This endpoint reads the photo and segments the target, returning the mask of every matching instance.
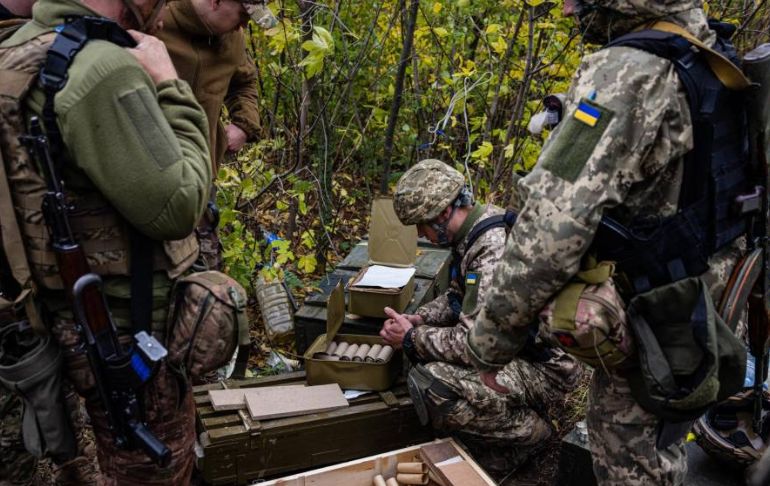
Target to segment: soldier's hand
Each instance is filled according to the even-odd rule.
[[[155,37],[135,30],[128,30],[129,34],[135,39],[138,45],[134,48],[128,48],[127,51],[131,53],[148,74],[156,85],[164,81],[169,80],[178,79],[178,75],[164,43]]]
[[[406,332],[413,327],[412,323],[403,315],[398,313],[389,307],[385,307],[384,311],[389,318],[384,323],[380,335],[386,343],[390,345],[396,349],[400,349]]]
[[[419,326],[424,325],[424,321],[422,317],[420,315],[416,314],[402,314],[402,316],[409,320],[414,327],[418,327]]]
[[[247,140],[247,135],[241,128],[234,124],[230,123],[225,127],[225,131],[227,140],[227,147],[228,151],[234,152],[238,152],[243,146]]]
[[[486,386],[495,391],[502,394],[510,394],[511,391],[506,387],[501,385],[497,382],[496,377],[499,371],[492,371],[488,372],[481,372],[480,375],[481,380]]]

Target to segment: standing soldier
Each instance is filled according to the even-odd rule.
[[[208,117],[213,179],[227,151],[238,152],[246,142],[256,140],[260,126],[256,73],[256,68],[246,49],[242,28],[250,18],[247,10],[251,3],[238,0],[172,0],[163,14],[163,28],[157,35],[165,43],[180,78],[188,82]],[[217,219],[215,214],[207,212],[197,229],[201,246],[201,255],[209,269],[222,269],[221,249],[214,225]],[[230,121],[226,126],[221,122],[222,107],[226,107]]]
[[[5,101],[21,97],[22,116],[28,121],[34,116],[41,119],[52,146],[51,154],[65,184],[72,232],[84,250],[90,269],[103,277],[103,288],[122,338],[136,325],[145,325],[162,340],[172,284],[196,259],[199,251],[192,232],[206,204],[211,178],[206,116],[186,82],[179,79],[162,42],[146,33],[154,30],[164,0],[38,0],[32,20],[0,45],[0,83]],[[24,248],[4,246],[5,252],[26,253],[38,304],[60,349],[65,375],[85,399],[95,434],[102,484],[188,484],[193,465],[194,411],[190,388],[163,363],[139,394],[139,405],[148,429],[171,450],[169,464],[159,467],[140,449],[129,450],[116,446],[71,310],[52,248],[49,230],[41,213],[41,194],[47,189],[37,166],[21,155],[17,140],[3,139],[3,161]],[[37,76],[55,39],[68,46],[51,68],[65,66],[66,75],[57,92],[44,91],[40,83],[32,82],[28,93],[21,88]],[[129,31],[137,45],[126,49],[112,42],[129,34],[102,21],[110,18]],[[57,28],[71,24],[90,27],[73,38],[70,30]],[[139,272],[133,263],[148,259],[150,272]],[[132,316],[148,316],[138,323]],[[10,208],[2,207],[3,219]]]
[[[738,94],[723,84],[723,72],[736,73],[735,67],[723,62],[720,74],[702,56],[717,50],[730,57],[730,44],[710,28],[699,0],[565,0],[564,14],[576,17],[586,41],[611,45],[584,58],[568,93],[562,122],[549,138],[533,171],[519,182],[517,192],[525,198],[473,330],[468,334],[467,351],[488,387],[503,391],[505,366],[525,347],[530,323],[588,261],[584,256],[596,249],[600,259],[618,261],[615,280],[629,304],[629,314],[642,301],[653,302],[647,316],[639,306],[638,316],[648,319],[658,309],[668,309],[669,315],[657,316],[664,328],[679,323],[673,312],[685,312],[684,324],[706,315],[705,325],[724,326],[713,314],[712,301],[718,301],[743,245],[748,220],[738,197],[750,192],[746,152],[745,117]],[[722,379],[727,361],[720,361],[718,382],[705,359],[690,361],[690,356],[712,351],[692,340],[700,335],[687,329],[670,341],[654,343],[668,351],[675,344],[681,348],[651,364],[647,347],[635,355],[645,358],[629,371],[596,367],[590,391],[587,419],[595,474],[600,484],[682,484],[687,467],[682,438],[695,415],[736,385],[734,378]],[[690,389],[677,390],[663,401],[640,376],[642,366],[662,366],[665,357],[680,358],[679,366],[696,372],[687,376]],[[620,258],[603,258],[605,237],[597,234],[602,218],[611,218],[623,240],[608,250]],[[663,418],[677,415],[666,407],[667,400],[689,399],[692,413],[680,423]],[[654,305],[655,299],[666,300],[684,288],[697,297],[691,313],[684,299],[668,307]],[[733,362],[740,362],[739,349],[720,337],[719,345],[731,345]],[[702,376],[710,376],[708,393],[699,386]],[[689,395],[697,387],[703,396]],[[658,46],[667,47],[656,54],[651,53]]]
[[[386,307],[388,317],[380,334],[392,346],[403,349],[415,366],[409,374],[409,389],[425,423],[430,419],[435,427],[446,431],[459,432],[486,468],[497,474],[508,473],[516,468],[554,433],[546,412],[549,406],[558,402],[576,385],[581,373],[580,364],[560,350],[547,348],[531,342],[527,354],[512,361],[502,371],[501,380],[511,391],[505,395],[497,394],[483,385],[464,352],[466,337],[491,284],[491,270],[502,255],[508,228],[515,215],[496,206],[475,203],[462,174],[441,161],[423,160],[405,172],[397,184],[394,197],[394,208],[402,224],[416,224],[420,235],[439,245],[453,248],[452,282],[446,292],[418,309],[414,315],[399,314]]]

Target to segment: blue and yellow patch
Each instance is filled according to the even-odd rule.
[[[476,285],[478,281],[478,275],[475,273],[468,273],[466,276],[466,282],[465,280],[466,285]]]
[[[574,118],[582,122],[591,127],[594,127],[597,123],[601,115],[601,111],[581,100],[574,114]]]

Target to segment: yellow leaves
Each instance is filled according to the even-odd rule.
[[[492,23],[493,24],[489,24],[486,28],[485,31],[487,35],[493,34],[497,34],[501,29],[501,25],[500,24]]]
[[[471,157],[475,160],[480,161],[487,161],[489,158],[493,151],[493,145],[488,141],[484,141],[479,147],[478,149],[471,153]]]
[[[490,43],[491,46],[495,53],[499,55],[503,55],[507,49],[507,43],[503,36],[498,36],[496,40]]]
[[[439,14],[441,11],[443,7],[443,5],[439,2],[434,2],[432,9],[432,12],[435,14]]]
[[[446,37],[448,34],[448,30],[442,27],[435,27],[437,28],[433,28],[433,32],[439,37],[441,38]]]
[[[269,46],[271,49],[271,55],[277,55],[283,53],[286,49],[287,45],[298,40],[300,36],[299,32],[295,28],[290,20],[285,19],[273,28],[264,31],[265,35],[269,38]]]
[[[317,266],[317,261],[315,256],[311,255],[305,255],[301,256],[297,262],[297,268],[301,271],[306,274],[310,274],[314,272]]]
[[[308,79],[313,77],[323,69],[324,58],[328,55],[333,54],[334,50],[334,40],[330,32],[325,28],[318,26],[314,26],[314,32],[311,40],[303,42],[301,47],[308,53],[299,64],[300,67],[305,67],[305,74]]]
[[[506,159],[510,159],[513,157],[514,153],[514,146],[511,142],[510,144],[506,145],[504,149],[504,156]]]
[[[292,252],[289,247],[291,242],[284,240],[275,240],[271,242],[271,246],[274,250],[275,254],[275,262],[280,265],[284,265],[289,262],[294,260],[296,255]]]

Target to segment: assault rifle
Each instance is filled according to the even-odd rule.
[[[146,426],[142,418],[143,412],[140,401],[140,390],[152,377],[154,365],[166,356],[167,351],[157,340],[143,331],[135,334],[135,346],[123,346],[119,340],[115,324],[112,319],[102,287],[102,279],[91,271],[83,249],[74,238],[69,221],[69,210],[58,169],[51,157],[47,137],[43,134],[39,118],[33,117],[30,124],[30,134],[19,138],[42,169],[47,186],[43,204],[43,211],[50,234],[61,278],[73,308],[77,325],[84,341],[89,363],[115,444],[120,448],[131,449],[139,447],[155,462],[164,467],[171,460],[171,452]]]
[[[770,103],[767,98],[770,94],[770,44],[763,44],[744,57],[744,70],[754,83],[749,94],[748,108],[750,135],[750,151],[753,163],[761,176],[759,179],[763,185],[761,212],[755,223],[753,234],[753,245],[762,251],[761,273],[749,296],[748,305],[749,343],[750,351],[755,360],[753,429],[764,438],[767,432],[763,430],[763,409],[764,393],[763,389],[768,373],[768,346],[770,338],[770,233],[770,203],[768,191],[770,187],[770,170],[767,165],[770,161]]]

